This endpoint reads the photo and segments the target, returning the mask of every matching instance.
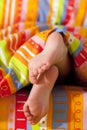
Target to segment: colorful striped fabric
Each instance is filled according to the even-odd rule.
[[[70,54],[74,60],[76,76],[76,81],[87,85],[87,27],[87,0],[30,0],[0,0],[0,97],[11,95],[11,96],[5,98],[1,98],[0,101],[1,108],[0,109],[0,115],[4,114],[0,118],[0,130],[55,130],[53,129],[60,130],[86,130],[87,128],[86,122],[87,117],[86,110],[87,104],[86,102],[87,98],[86,93],[87,89],[85,90],[81,87],[72,87],[68,88],[63,86],[63,89],[54,90],[52,96],[50,99],[50,109],[47,116],[42,119],[37,125],[33,126],[29,125],[26,120],[23,113],[22,109],[23,105],[27,98],[26,94],[27,94],[26,90],[20,91],[16,94],[10,95],[16,92],[30,83],[28,77],[28,63],[30,59],[39,53],[44,49],[48,36],[54,31],[63,32],[68,42],[67,46]],[[5,108],[7,108],[7,112]]]
[[[87,1],[85,0],[42,0],[34,0],[34,2],[31,0],[0,0],[0,28],[4,28],[10,25],[20,22],[29,21],[33,21],[35,24],[37,21],[41,22],[57,24],[60,24],[70,26],[81,26],[85,25],[86,16],[87,12]]]
[[[87,89],[83,89],[83,87],[71,86],[55,86],[51,96],[50,97],[50,101],[48,114],[44,117],[35,125],[30,125],[27,121],[24,115],[23,110],[23,104],[24,104],[26,100],[28,95],[28,91],[25,89],[21,90],[15,94],[5,98],[1,99],[0,100],[0,106],[3,106],[1,107],[0,108],[0,116],[3,112],[3,116],[1,116],[0,117],[0,129],[3,130],[86,130],[87,128]]]

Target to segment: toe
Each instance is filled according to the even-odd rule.
[[[40,75],[44,72],[49,69],[49,64],[48,63],[43,63],[38,69],[37,68],[38,72]]]
[[[35,74],[33,72],[29,71],[29,79],[32,84],[35,84],[37,81]]]

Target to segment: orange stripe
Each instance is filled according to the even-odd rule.
[[[14,57],[17,59],[26,66],[28,65],[28,63],[22,56],[17,53],[15,53]]]
[[[71,98],[71,94],[68,90],[67,92],[68,98],[68,113],[69,113],[73,112],[71,110],[71,105],[72,101]],[[72,129],[73,130],[71,126],[73,124],[71,122],[72,118],[72,114],[68,114],[68,128],[69,130]]]
[[[35,26],[35,22],[31,21],[32,22],[28,21],[30,22],[26,21],[24,23],[24,29],[25,29]]]
[[[53,108],[52,110],[53,106],[53,98],[51,93],[49,104],[50,105],[49,108],[50,108],[47,115],[47,130],[52,130],[52,116]]]
[[[52,34],[53,29],[49,29],[45,31],[43,31],[37,34],[42,40],[46,41],[48,37],[50,34],[51,32]]]
[[[85,37],[86,39],[87,37],[87,29],[86,28],[82,28],[81,26],[80,32],[81,36]]]
[[[47,23],[50,23],[51,21],[52,14],[52,10],[53,0],[50,0],[50,10],[48,16]]]
[[[83,120],[82,122],[83,114],[83,100],[82,93],[79,87],[77,88],[74,87],[76,86],[72,87],[71,89],[71,86],[69,91],[69,87],[67,88],[66,88],[68,95],[68,129],[70,130],[74,130],[81,129],[82,130],[83,128]]]
[[[83,23],[83,21],[86,15],[87,5],[87,4],[86,0],[81,0],[80,5],[78,9],[77,16],[76,15],[74,26],[79,26],[77,25],[81,26]]]
[[[6,41],[7,48],[11,55],[15,54],[14,53],[11,49],[10,47],[10,43],[11,43],[10,39],[8,37],[4,40]]]
[[[11,94],[16,92],[16,89],[14,85],[13,86],[13,82],[9,74],[7,75],[5,76],[7,77],[5,77],[8,82],[10,88]]]
[[[28,4],[26,5],[28,5],[27,9],[27,13],[26,20],[36,22],[37,18],[38,10],[38,0],[34,0],[34,3],[33,0],[28,0]]]
[[[5,9],[6,3],[5,5],[6,1],[7,0],[4,0],[3,3],[4,3],[3,8],[3,12],[2,16],[3,14],[2,23],[2,27],[4,27],[4,23],[3,20],[4,22],[5,13]]]
[[[36,25],[30,28],[30,36],[37,35],[35,34],[39,33],[40,29],[38,25],[37,27]]]
[[[18,49],[29,59],[31,59],[33,57],[23,48]]]
[[[38,49],[34,47],[30,44],[27,42],[26,42],[25,46],[30,50],[31,50],[34,55],[35,53],[35,55],[39,53]]]
[[[9,117],[8,112],[9,102],[9,98],[7,97],[5,98],[1,98],[0,101],[0,116],[1,114],[0,119],[0,130],[7,130],[8,128],[8,115]]]
[[[10,25],[10,10],[11,12],[10,8],[11,10],[12,1],[10,0],[10,3],[8,16],[8,24],[6,25]]]
[[[5,70],[1,68],[0,67],[0,71],[1,71],[3,76],[7,75],[6,74]]]
[[[16,0],[15,4],[14,15],[14,23],[17,23],[18,21],[18,17],[17,19],[18,15],[17,9],[18,7],[18,0]]]
[[[3,37],[2,36],[2,32],[0,30],[0,41]]]

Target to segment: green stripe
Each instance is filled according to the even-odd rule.
[[[29,77],[28,74],[29,76],[28,71],[28,67],[27,67],[20,61],[16,58],[15,57],[11,57],[13,58],[11,59],[9,64],[9,68],[12,68],[15,72],[20,82],[24,85],[26,85],[26,82],[27,81]],[[22,74],[26,79],[26,80],[25,82],[25,79],[21,77],[23,76],[19,75]],[[11,66],[11,64],[12,64],[12,65]],[[19,72],[21,73],[18,73]]]
[[[0,61],[1,65],[2,63],[3,65],[5,60],[8,66],[8,64],[12,55],[11,53],[13,53],[8,50],[8,45],[6,41],[7,40],[3,40],[1,41],[0,42],[0,48],[2,52],[0,55]],[[3,58],[2,56],[1,58],[2,54],[4,56],[4,60]]]
[[[74,39],[70,45],[69,46],[69,50],[70,54],[72,54],[77,50],[80,45],[80,41],[76,38],[74,38]]]
[[[32,125],[32,130],[40,130],[40,123],[35,124],[37,125]]]
[[[58,5],[59,4],[57,13],[57,17],[55,23],[56,24],[60,24],[62,17],[64,6],[64,1],[66,0],[59,0],[58,3],[59,1]]]

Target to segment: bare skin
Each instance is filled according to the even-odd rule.
[[[38,79],[39,76],[45,71],[49,69],[52,65],[56,65],[60,71],[60,72],[62,76],[66,76],[66,75],[70,70],[70,63],[69,58],[67,52],[68,54],[67,48],[64,43],[63,40],[62,36],[56,32],[53,32],[48,38],[46,44],[45,49],[39,54],[30,61],[29,66],[29,78],[32,84],[33,84],[37,83]]]
[[[58,70],[56,66],[52,66],[49,70],[45,71],[40,77],[37,83],[38,84],[34,84],[29,96],[24,106],[24,112],[27,119],[30,124],[36,124],[41,118],[47,114],[49,107],[49,98],[53,87],[56,80],[58,76]],[[54,76],[51,75],[54,74]]]
[[[34,84],[29,96],[24,106],[24,113],[26,117],[30,124],[36,124],[41,118],[47,114],[49,106],[49,97],[51,93],[53,87],[57,78],[58,78],[59,74],[63,77],[64,77],[70,72],[71,66],[70,61],[68,56],[68,52],[67,48],[64,43],[63,40],[62,36],[56,32],[53,32],[48,38],[46,44],[45,49],[38,55],[30,61],[29,66],[29,78],[32,84]]]

